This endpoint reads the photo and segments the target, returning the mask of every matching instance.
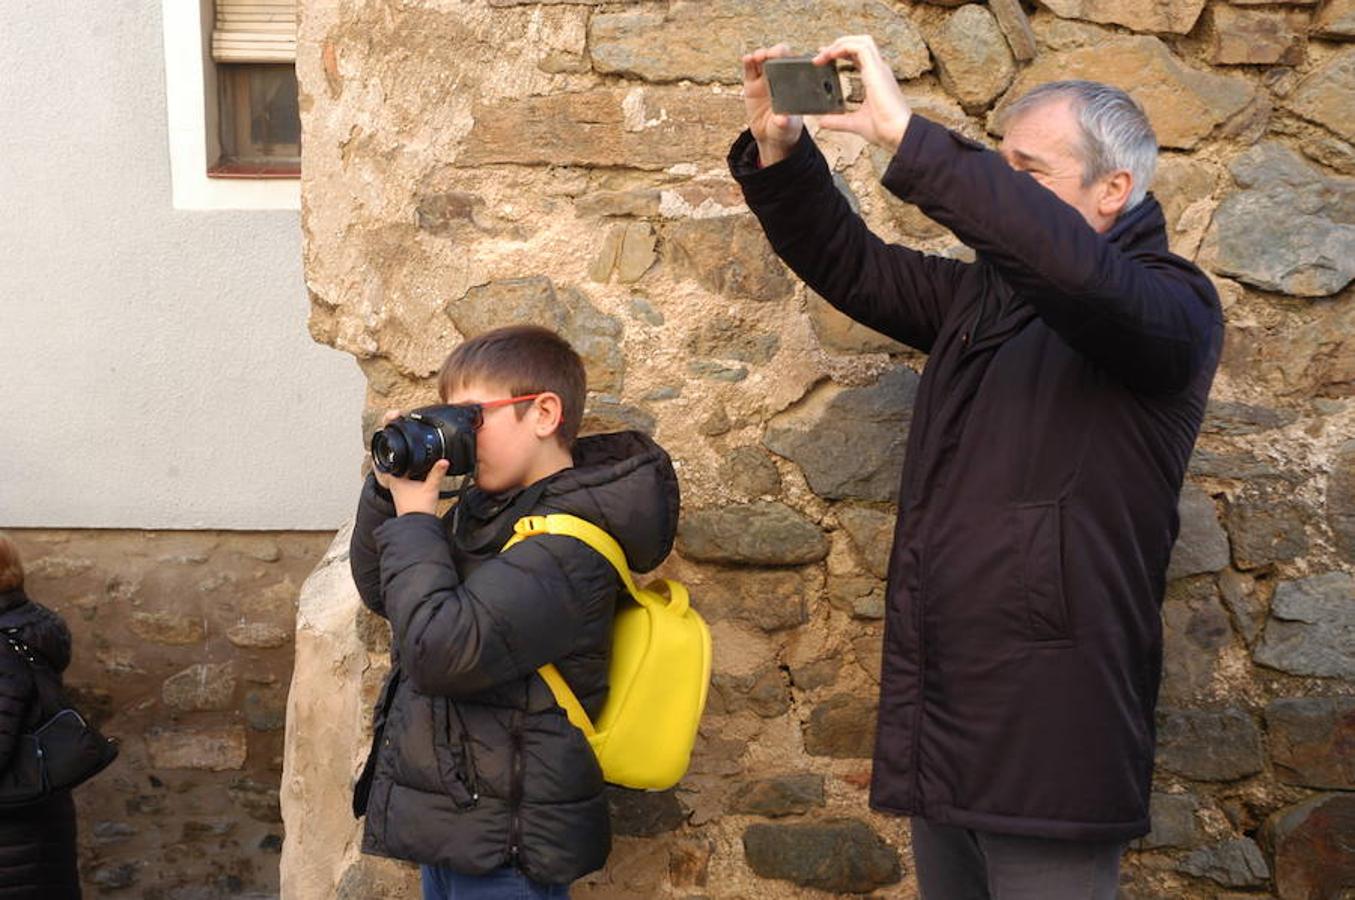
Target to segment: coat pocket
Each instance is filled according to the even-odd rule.
[[[1015,507],[1015,527],[1019,557],[1018,569],[1021,579],[1020,590],[1025,606],[1026,626],[1029,638],[1036,641],[1069,640],[1071,633],[1067,604],[1063,584],[1063,559],[1061,509],[1058,501],[1023,505]]]
[[[458,808],[467,809],[476,805],[479,799],[477,781],[469,738],[453,701],[442,697],[429,697],[433,713],[433,739],[434,757],[439,781],[445,794],[451,798]]]

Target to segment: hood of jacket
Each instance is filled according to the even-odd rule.
[[[0,593],[0,630],[17,629],[19,638],[32,649],[40,654],[57,672],[62,672],[70,663],[71,639],[69,630],[60,616],[51,610],[29,599],[22,590]]]
[[[680,491],[670,456],[648,436],[636,430],[580,437],[573,448],[574,465],[524,489],[493,496],[471,487],[450,519],[458,545],[471,553],[496,554],[511,534],[513,526],[520,516],[542,511],[575,515],[605,529],[622,547],[632,570],[645,573],[660,564],[673,548],[680,508]]]

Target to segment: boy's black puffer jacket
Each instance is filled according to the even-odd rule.
[[[80,893],[77,871],[76,816],[71,792],[60,790],[38,804],[0,811],[0,900],[78,900]],[[18,637],[59,673],[70,663],[71,633],[58,614],[28,599],[22,590],[0,592],[0,629],[18,628]],[[0,770],[8,765],[17,747],[19,735],[34,728],[41,713],[34,701],[36,689],[29,665],[6,642],[0,641]]]
[[[615,605],[625,589],[607,560],[584,544],[566,536],[538,535],[500,554],[519,516],[555,512],[574,514],[603,528],[619,542],[636,572],[654,568],[670,553],[680,508],[676,477],[667,454],[642,433],[626,432],[580,438],[574,449],[575,466],[518,493],[492,497],[472,489],[454,512],[443,519],[421,513],[398,517],[370,476],[362,494],[351,546],[352,570],[364,603],[391,623],[393,669],[377,706],[377,728],[389,700],[369,793],[355,797],[355,811],[367,803],[363,851],[474,874],[513,864],[535,881],[566,884],[604,865],[610,849],[610,825],[601,772],[585,737],[568,721],[536,669],[554,661],[590,715],[596,715],[606,697],[611,628]]]

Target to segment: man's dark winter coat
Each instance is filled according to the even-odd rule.
[[[807,133],[786,161],[758,170],[756,144],[746,132],[731,149],[730,165],[774,249],[811,288],[858,322],[929,354],[913,411],[889,573],[886,629],[871,800],[876,809],[982,831],[1083,840],[1127,840],[1149,831],[1148,800],[1154,753],[1154,711],[1161,667],[1160,606],[1168,561],[1178,530],[1177,501],[1222,345],[1222,316],[1215,289],[1194,265],[1168,252],[1162,210],[1151,196],[1123,215],[1107,235],[1096,234],[1077,211],[986,148],[915,115],[882,183],[977,250],[977,263],[928,256],[875,238],[836,188],[824,160]]]
[[[513,864],[538,883],[565,884],[603,866],[610,849],[610,823],[601,770],[584,735],[568,721],[536,670],[553,661],[591,717],[597,715],[606,695],[614,607],[626,589],[605,558],[572,537],[537,535],[500,554],[519,516],[565,512],[595,523],[619,541],[633,570],[646,571],[660,564],[672,547],[680,507],[676,478],[667,454],[644,435],[630,432],[581,438],[574,449],[575,466],[510,496],[491,497],[473,489],[445,520],[424,513],[399,516],[370,477],[362,495],[351,545],[352,570],[364,603],[391,623],[393,671],[377,707],[377,728],[385,727],[369,789],[360,783],[354,810],[366,815],[363,851],[476,874]]]
[[[0,811],[0,900],[77,900],[81,896],[77,870],[76,812],[70,791],[60,791],[35,805]],[[9,764],[16,749],[19,735],[37,726],[42,713],[35,701],[36,688],[30,666],[6,641],[0,640],[0,770]],[[60,674],[70,663],[71,639],[67,626],[56,613],[28,599],[22,590],[0,592],[0,630],[17,629],[17,636]]]

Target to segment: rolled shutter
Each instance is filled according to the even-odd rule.
[[[215,26],[212,37],[212,54],[215,61],[225,63],[294,63],[296,52],[296,0],[216,0]]]

